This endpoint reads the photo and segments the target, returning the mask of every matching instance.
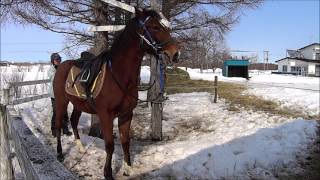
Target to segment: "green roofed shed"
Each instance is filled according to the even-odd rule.
[[[223,76],[230,77],[239,77],[248,78],[248,73],[249,61],[247,60],[229,59],[224,61],[223,72]]]

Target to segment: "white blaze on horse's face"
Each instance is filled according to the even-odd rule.
[[[171,28],[171,24],[170,23],[161,12],[159,14],[161,18],[161,20],[159,21],[162,26],[169,29]]]

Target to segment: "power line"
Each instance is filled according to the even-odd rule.
[[[60,44],[64,44],[61,42],[4,42],[6,43],[1,43],[1,45],[45,45]]]
[[[37,50],[17,50],[13,51],[2,51],[3,54],[9,53],[7,54],[12,53],[49,53],[52,51]]]
[[[252,50],[229,50],[232,52],[250,52],[261,53],[264,51],[262,50],[256,50],[258,51]]]

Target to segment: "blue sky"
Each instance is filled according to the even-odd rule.
[[[34,26],[25,26],[10,24],[5,26],[1,26],[1,60],[16,61],[30,61],[34,62],[43,61],[49,60],[50,55],[52,52],[59,51],[64,47],[63,43],[65,38],[60,34],[55,33],[43,30]]]
[[[286,49],[298,49],[314,42],[319,42],[319,0],[267,0],[257,9],[246,11],[244,15],[241,17],[240,22],[233,27],[232,31],[227,34],[226,39],[227,44],[231,50],[238,50],[257,51],[261,62],[263,58],[263,50],[269,51],[269,58],[271,62],[286,56]]]
[[[286,49],[298,49],[311,43],[319,42],[319,8],[320,4],[318,0],[267,0],[259,8],[251,10],[246,10],[239,21],[226,36],[226,42],[228,47],[232,50],[236,50],[257,51],[261,62],[263,57],[262,50],[268,50],[270,55],[269,58],[271,62],[286,56]],[[45,31],[33,26],[22,26],[11,24],[5,26],[1,25],[1,60],[20,61],[33,61],[33,62],[49,60],[49,57],[52,52],[60,51],[63,47],[64,38],[62,35]],[[67,58],[62,53],[63,59]]]

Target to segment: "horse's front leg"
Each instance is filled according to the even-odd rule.
[[[120,136],[120,138],[124,155],[123,170],[123,174],[127,176],[129,176],[130,175],[132,170],[131,170],[130,147],[130,127],[133,114],[132,110],[131,112],[128,113],[118,118],[118,125]]]
[[[75,139],[75,143],[78,148],[80,153],[84,153],[85,151],[85,150],[81,142],[78,130],[77,126],[78,128],[79,119],[81,115],[82,112],[74,108],[70,119],[74,134]]]
[[[111,114],[106,112],[101,112],[103,113],[98,113],[99,119],[100,119],[101,129],[105,143],[106,155],[106,160],[104,170],[104,175],[106,180],[113,180],[112,171],[112,155],[114,151],[114,147],[113,130],[113,118],[114,118]]]

